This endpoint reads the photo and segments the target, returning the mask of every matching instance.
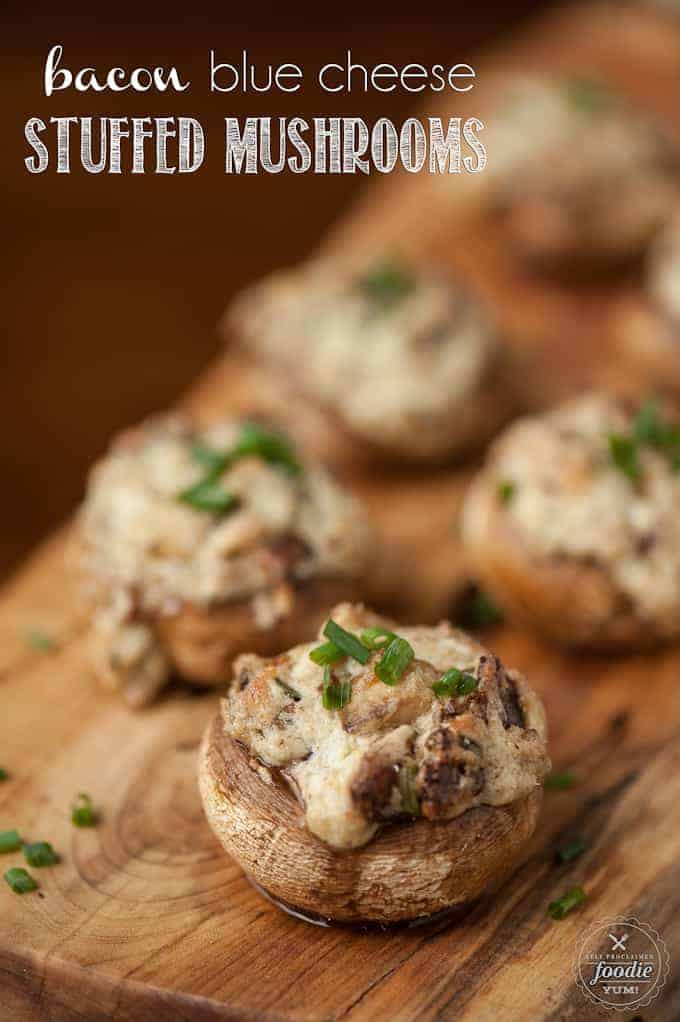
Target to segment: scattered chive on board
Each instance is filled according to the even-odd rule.
[[[35,628],[27,631],[25,636],[26,642],[31,648],[44,652],[50,652],[56,648],[56,642],[52,636],[39,629]]]
[[[489,596],[481,590],[474,588],[466,593],[461,600],[460,606],[456,618],[460,625],[467,629],[480,629],[489,628],[503,622],[503,616],[500,610]]]
[[[587,895],[581,886],[574,886],[560,898],[550,903],[548,910],[549,915],[556,920],[562,920],[572,911],[586,900]]]
[[[577,858],[586,851],[589,846],[587,841],[581,837],[575,837],[564,845],[557,849],[556,856],[557,863],[565,864],[570,862]]]
[[[71,808],[71,819],[74,826],[81,827],[95,827],[98,821],[97,814],[92,804],[91,797],[85,793],[80,793],[74,801]]]
[[[7,870],[4,874],[4,878],[6,882],[13,891],[18,894],[22,894],[31,892],[37,889],[38,885],[35,879],[22,867],[14,867]]]
[[[11,830],[0,833],[0,854],[6,854],[20,850],[22,845],[22,840],[18,830]]]
[[[370,652],[355,635],[338,625],[333,619],[329,619],[324,629],[323,634],[339,649],[346,655],[351,657],[362,664],[366,664],[370,656]]]
[[[8,780],[10,775],[8,771],[4,768],[0,767],[0,782],[2,782]]]
[[[380,659],[375,667],[375,675],[387,685],[394,686],[400,681],[403,674],[415,656],[414,651],[408,641],[396,635],[385,648]]]
[[[615,93],[606,85],[600,81],[584,77],[570,77],[565,84],[566,94],[571,106],[584,113],[593,114],[602,112],[612,106],[615,101]]]
[[[570,771],[550,774],[543,783],[546,790],[565,790],[570,788],[577,784],[579,779]]]
[[[36,842],[29,844],[24,844],[23,849],[24,857],[29,865],[36,868],[41,868],[51,866],[56,864],[61,860],[49,842]]]
[[[497,495],[499,503],[506,505],[510,503],[515,495],[517,488],[515,483],[511,481],[503,481],[499,483],[497,490]]]

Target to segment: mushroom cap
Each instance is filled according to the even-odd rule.
[[[488,887],[499,884],[511,871],[536,826],[543,790],[537,786],[528,797],[500,807],[483,806],[470,809],[450,821],[432,822],[421,818],[384,827],[368,845],[347,851],[336,851],[314,836],[304,826],[302,810],[287,785],[250,756],[246,749],[227,734],[222,716],[218,714],[206,730],[199,758],[199,783],[206,816],[219,841],[252,880],[274,898],[296,908],[340,922],[363,922],[395,923],[428,916],[472,902]]]
[[[576,558],[541,555],[532,550],[509,518],[505,507],[498,502],[496,478],[492,464],[481,471],[473,482],[466,497],[463,515],[463,534],[465,549],[473,575],[512,620],[541,633],[553,641],[569,647],[606,651],[621,649],[642,649],[673,637],[680,628],[642,616],[617,585],[610,572],[601,564]]]

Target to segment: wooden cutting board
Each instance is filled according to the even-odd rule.
[[[504,661],[524,670],[546,701],[555,767],[573,769],[581,782],[567,791],[547,793],[541,824],[523,863],[496,896],[472,907],[455,925],[370,933],[312,927],[288,917],[260,897],[221,850],[204,821],[196,788],[195,759],[201,732],[216,707],[217,695],[194,696],[178,688],[157,706],[135,715],[95,685],[84,655],[85,625],[76,612],[73,583],[63,561],[69,527],[41,547],[0,597],[0,682],[3,699],[0,763],[12,776],[0,786],[0,831],[16,827],[27,839],[51,841],[63,858],[58,866],[36,872],[41,891],[20,898],[0,884],[0,1018],[11,1020],[295,1020],[529,1020],[601,1018],[574,985],[574,941],[595,920],[615,915],[635,916],[658,929],[675,958],[664,992],[642,1016],[660,1021],[680,1018],[680,986],[677,975],[680,942],[680,651],[617,659],[564,655],[507,626],[487,637]],[[493,227],[470,214],[479,185],[422,176],[381,182],[325,242],[336,254],[396,244],[413,255],[446,262],[464,272],[491,299],[512,345],[527,404],[541,405],[611,375],[611,315],[621,297],[621,284],[568,287],[533,279],[514,267]],[[403,617],[431,619],[451,607],[466,575],[455,538],[456,507],[471,469],[367,474],[339,454],[316,412],[296,401],[283,409],[302,442],[326,455],[366,499],[381,529],[385,564],[370,594],[375,603],[397,604]],[[680,63],[680,40],[668,23],[620,6],[578,9],[553,16],[478,62],[481,102],[490,71],[516,67],[599,67],[673,120]],[[230,356],[195,386],[187,402],[205,418],[251,403],[256,386],[259,398],[281,407],[282,397],[272,382]],[[76,831],[68,818],[71,798],[85,789],[102,811],[97,829]],[[578,882],[588,891],[588,903],[559,924],[547,917],[547,904]],[[577,834],[591,842],[587,853],[569,866],[554,866],[555,844]],[[25,642],[31,628],[53,635],[55,649],[38,651]],[[461,113],[479,113],[475,99],[466,96]],[[0,866],[20,865],[19,856],[7,855]]]

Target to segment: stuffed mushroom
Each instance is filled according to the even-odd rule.
[[[643,295],[627,296],[617,308],[615,332],[620,342],[626,386],[661,392],[677,399],[680,394],[680,218],[676,218],[658,238],[649,255]]]
[[[516,80],[507,91],[492,130],[490,152],[498,151],[497,169],[492,174],[493,203],[502,216],[503,230],[521,258],[543,269],[591,270],[592,266],[625,262],[640,255],[667,219],[677,201],[680,164],[676,148],[653,117],[637,109],[612,88],[589,78],[536,76]]]
[[[503,371],[503,349],[485,308],[458,282],[432,272],[417,272],[396,259],[383,259],[352,272],[331,264],[312,264],[301,270],[279,273],[242,295],[224,320],[231,334],[258,359],[282,370],[294,388],[332,415],[355,448],[373,456],[428,461],[463,455],[489,437],[507,415],[511,401]]]
[[[121,437],[93,471],[79,519],[78,548],[92,620],[90,647],[96,674],[135,706],[150,702],[174,672],[199,685],[222,685],[230,676],[233,657],[244,649],[271,653],[307,634],[336,599],[355,593],[369,564],[373,535],[360,504],[333,481],[323,468],[302,463],[282,434],[255,422],[226,421],[206,429],[197,429],[186,418],[170,417],[150,421]]]
[[[203,742],[199,772],[204,808],[217,837],[251,877],[275,898],[304,911],[342,920],[391,922],[425,916],[466,903],[507,875],[534,829],[541,800],[541,782],[548,769],[545,716],[539,699],[519,673],[509,669],[468,635],[444,623],[434,627],[400,627],[358,605],[342,604],[334,609],[319,639],[270,658],[246,654],[235,663],[233,684]]]
[[[567,645],[607,648],[637,647],[679,637],[680,628],[680,429],[653,400],[636,409],[603,395],[591,394],[537,417],[517,421],[494,444],[485,465],[472,484],[463,508],[463,540],[473,574],[508,615]]]

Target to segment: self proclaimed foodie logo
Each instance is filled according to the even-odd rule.
[[[599,921],[592,925],[577,941],[575,965],[576,980],[586,997],[598,1005],[613,1010],[627,1010],[645,1007],[657,997],[663,988],[670,968],[669,953],[663,940],[653,928],[635,918],[618,917]]]

